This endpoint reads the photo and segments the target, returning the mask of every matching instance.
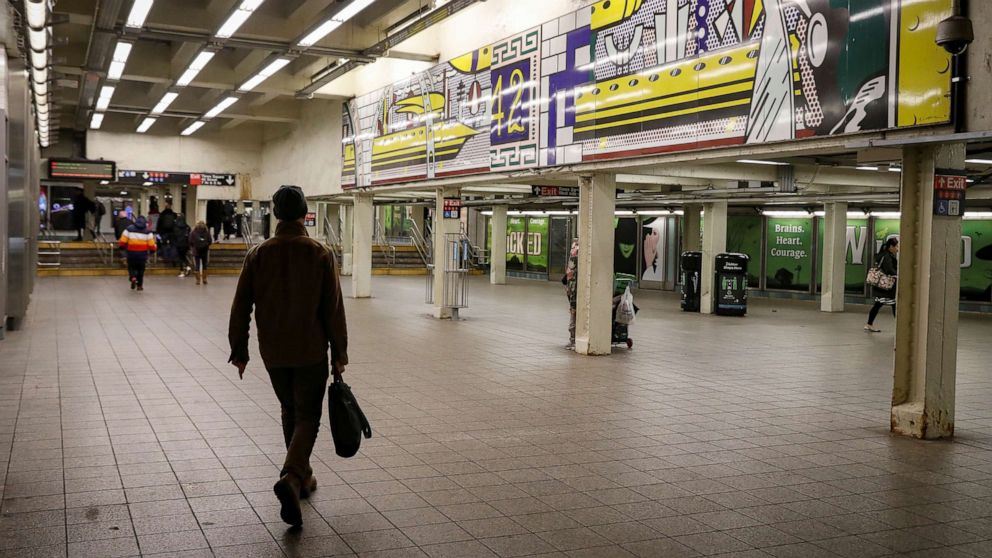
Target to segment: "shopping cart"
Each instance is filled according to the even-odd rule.
[[[629,337],[628,332],[629,326],[626,324],[621,324],[616,321],[617,310],[622,296],[628,287],[632,287],[636,284],[637,280],[636,276],[628,274],[616,273],[614,276],[614,284],[612,308],[612,332],[611,341],[613,346],[624,345],[629,349],[633,347],[633,340]],[[637,309],[635,305],[635,313]]]

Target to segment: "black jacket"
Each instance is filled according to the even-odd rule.
[[[894,254],[886,249],[877,255],[875,263],[879,267],[881,271],[887,275],[894,276],[898,276],[898,261]]]

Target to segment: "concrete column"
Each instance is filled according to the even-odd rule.
[[[353,267],[352,263],[353,259],[354,215],[354,207],[350,205],[340,205],[341,221],[341,239],[342,267],[341,274],[345,276],[351,276],[353,271]]]
[[[683,251],[701,251],[701,246],[700,240],[701,236],[701,218],[702,206],[698,204],[688,204],[684,206],[683,217],[684,229],[682,243]]]
[[[195,222],[197,223],[201,221],[206,222],[206,218],[207,200],[203,199],[199,199],[197,194],[194,190],[191,203],[195,210]]]
[[[934,169],[965,169],[965,144],[943,144],[904,149],[901,195],[900,251],[897,290],[897,309],[894,383],[890,426],[894,433],[925,439],[951,437],[954,431],[956,363],[960,285],[961,245],[961,217],[934,216]]]
[[[90,241],[94,240],[93,230],[95,229],[95,221],[96,215],[92,213],[85,213],[85,223],[86,225],[83,232],[83,240]],[[96,203],[96,183],[92,182],[84,182],[83,191],[84,196]]]
[[[703,207],[703,218],[705,222],[702,243],[702,262],[700,288],[701,296],[700,313],[711,314],[715,311],[715,256],[726,251],[727,211],[727,201],[705,203]]]
[[[460,219],[444,218],[444,211],[443,206],[445,198],[454,198],[460,195],[460,189],[449,187],[436,189],[436,197],[433,248],[434,272],[433,288],[434,308],[434,317],[440,319],[448,319],[457,318],[458,314],[457,310],[446,306],[444,298],[445,288],[451,278],[444,272],[461,268],[460,260],[456,254],[451,254],[452,258],[447,257],[447,234],[456,234],[460,232]]]
[[[182,185],[169,185],[169,193],[172,199],[172,205],[173,209],[176,213],[185,214],[185,212],[182,201],[182,194],[183,190]]]
[[[148,216],[150,208],[150,193],[144,190],[140,192],[138,200],[139,204],[138,211],[140,216]]]
[[[507,205],[493,206],[491,221],[492,229],[490,261],[491,274],[490,272],[491,285],[506,285],[506,261],[507,239]]]
[[[351,262],[352,270],[352,290],[354,298],[371,298],[372,254],[372,244],[374,221],[373,194],[357,193],[354,196],[352,235],[352,257]]]
[[[611,336],[613,285],[614,221],[616,186],[615,175],[599,174],[579,178],[579,217],[578,233],[579,251],[577,274],[577,311],[575,349],[577,353],[587,355],[607,355],[611,353]]]
[[[845,303],[845,274],[847,247],[847,202],[842,202],[825,203],[824,230],[824,243],[821,301],[821,312],[843,312]]]

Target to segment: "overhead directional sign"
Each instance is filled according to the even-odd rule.
[[[118,182],[129,184],[142,185],[146,183],[159,184],[183,184],[193,186],[236,186],[236,175],[229,173],[190,173],[163,171],[133,170],[120,170],[117,174]]]
[[[579,197],[579,187],[561,186],[532,186],[532,192],[534,196],[541,197]]]
[[[50,159],[48,167],[49,173],[49,179],[67,178],[99,180],[113,180],[116,172],[116,163],[112,161],[100,161],[57,159]]]

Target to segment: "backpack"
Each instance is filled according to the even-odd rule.
[[[194,240],[194,245],[197,250],[203,250],[209,248],[210,244],[211,244],[209,234],[208,232],[198,230],[193,232],[195,233]]]

